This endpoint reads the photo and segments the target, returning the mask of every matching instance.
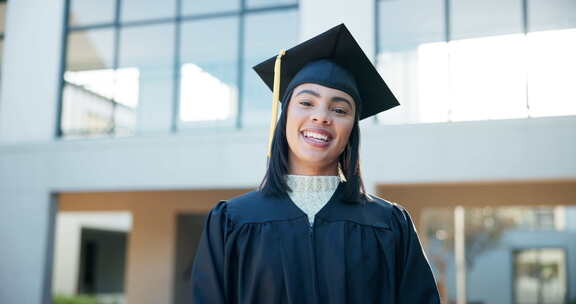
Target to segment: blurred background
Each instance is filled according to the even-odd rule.
[[[344,21],[400,101],[401,106],[362,122],[362,168],[367,188],[372,193],[405,206],[413,216],[444,303],[505,304],[575,304],[576,295],[576,0],[231,0],[223,1],[201,0],[0,0],[0,299],[0,304],[55,303],[191,303],[186,283],[205,215],[217,202],[256,188],[264,174],[271,94],[250,68],[255,64]]]

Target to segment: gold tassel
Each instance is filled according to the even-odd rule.
[[[272,109],[272,114],[269,134],[268,149],[267,157],[270,158],[271,156],[272,141],[274,134],[277,122],[279,109],[280,99],[279,101],[280,95],[281,65],[281,57],[285,55],[285,50],[280,50],[276,58],[274,68],[274,81],[273,86]]]

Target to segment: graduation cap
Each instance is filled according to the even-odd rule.
[[[344,24],[340,24],[320,34],[285,51],[281,50],[278,55],[270,58],[252,67],[264,82],[273,92],[273,103],[272,120],[270,130],[268,156],[270,156],[271,143],[278,115],[280,97],[290,92],[298,85],[304,83],[315,83],[343,91],[349,94],[356,102],[360,120],[369,117],[399,105],[399,103],[389,88]]]

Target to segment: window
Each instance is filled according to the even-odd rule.
[[[252,70],[252,66],[274,55],[277,50],[291,46],[297,42],[298,28],[298,14],[296,1],[275,1],[253,5],[249,2],[228,1],[224,2],[194,1],[184,1],[180,37],[179,123],[181,127],[212,126],[236,126],[240,127],[263,126],[269,124],[271,109],[271,93]],[[214,39],[214,33],[218,33],[218,39]]]
[[[95,2],[88,0],[69,0],[68,23],[66,36],[65,69],[63,73],[62,100],[60,115],[60,135],[67,138],[81,138],[99,136],[122,136],[157,130],[192,128],[204,125],[235,127],[268,124],[270,117],[270,94],[251,69],[254,64],[271,56],[276,49],[288,47],[297,42],[298,26],[298,4],[294,0],[274,1],[208,1],[172,0],[167,2],[126,0],[108,0]],[[275,24],[274,29],[269,28],[268,24]],[[277,20],[284,20],[279,27]]]
[[[121,14],[120,19],[122,23],[126,23],[134,21],[141,21],[161,19],[170,18],[174,18],[176,15],[176,0],[166,0],[162,1],[148,0],[122,0]]]
[[[116,9],[116,4],[117,0],[103,0],[99,1],[87,0],[71,0],[68,15],[68,23],[72,26],[84,26],[100,24],[110,24],[115,21]]]
[[[297,34],[298,18],[297,11],[283,12],[261,14],[254,14],[247,16],[245,23],[246,32],[245,36],[244,55],[244,77],[243,100],[245,107],[243,108],[242,123],[246,126],[261,126],[269,124],[271,115],[271,93],[267,86],[261,81],[259,77],[254,77],[252,66],[275,55],[281,49],[286,49],[297,43]],[[282,20],[283,27],[278,27],[274,26],[272,31],[270,24],[277,24],[278,20]]]
[[[536,249],[525,249],[514,251],[514,291],[515,299],[514,303],[521,304],[546,304],[565,303],[566,299],[567,285],[566,255],[564,250],[559,248],[540,248]]]
[[[232,125],[236,123],[238,96],[238,27],[240,21],[238,15],[225,17],[187,21],[182,23],[181,32],[182,41],[181,45],[180,68],[180,122],[188,122],[222,121]],[[214,39],[214,32],[219,33],[219,39]]]
[[[61,128],[65,135],[72,137],[79,136],[83,137],[101,134],[109,134],[113,132],[113,118],[116,111],[131,111],[119,102],[116,95],[117,89],[116,81],[117,75],[114,56],[115,29],[93,29],[72,32],[68,35],[66,69],[64,76],[63,99],[63,110],[61,118]],[[99,124],[94,123],[95,117],[98,117]],[[90,115],[92,119],[84,119]]]
[[[529,304],[566,303],[568,275],[575,270],[575,266],[567,263],[573,256],[572,246],[576,225],[572,219],[576,216],[576,206],[564,205],[529,206],[493,206],[467,207],[459,215],[454,208],[425,208],[421,214],[422,230],[419,234],[429,261],[435,274],[443,302],[456,303],[461,291],[465,290],[466,300],[470,303],[516,303]],[[457,246],[462,246],[464,250],[458,251]],[[458,235],[462,241],[458,244]],[[464,263],[458,264],[458,259]]]
[[[377,116],[385,124],[519,118],[543,116],[576,115],[575,93],[569,82],[576,77],[576,57],[572,55],[576,52],[576,4],[572,1],[557,0],[553,1],[528,0],[524,1],[475,1],[471,0],[453,1],[435,0],[421,3],[414,0],[398,1],[381,1],[377,2],[377,68],[403,105]]]

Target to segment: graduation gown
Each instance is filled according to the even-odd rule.
[[[239,303],[244,304],[273,303],[277,304],[338,303],[400,303],[404,304],[440,303],[439,296],[431,269],[424,254],[411,219],[407,211],[398,205],[376,197],[374,201],[363,204],[351,204],[341,200],[344,184],[340,183],[330,200],[315,216],[314,225],[310,226],[306,214],[293,203],[287,195],[276,198],[264,196],[260,191],[253,191],[227,201],[220,201],[208,214],[196,254],[191,276],[191,293],[195,304]]]

